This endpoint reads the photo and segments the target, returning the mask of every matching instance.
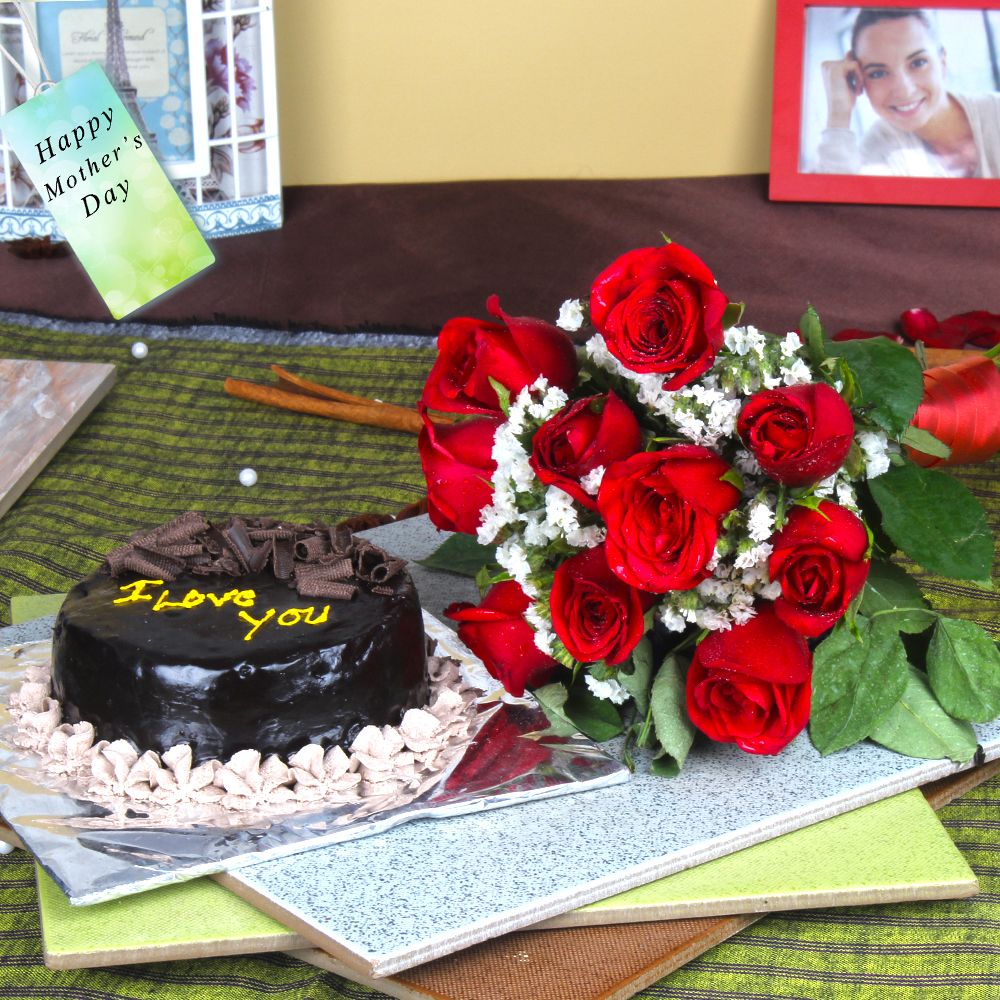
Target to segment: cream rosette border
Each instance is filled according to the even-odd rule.
[[[497,695],[497,685],[457,637],[429,615],[425,615],[425,628],[435,650],[428,660],[430,690],[427,706],[406,710],[398,726],[365,726],[347,749],[309,744],[285,759],[253,750],[241,750],[226,761],[210,760],[194,766],[190,746],[181,743],[162,754],[139,750],[126,740],[97,740],[91,723],[63,723],[61,707],[51,692],[51,641],[36,641],[0,651],[0,668],[23,671],[23,682],[10,698],[8,709],[15,727],[13,745],[39,759],[39,775],[62,792],[103,806],[120,819],[140,816],[142,825],[260,818],[336,806],[360,806],[365,816],[406,805],[434,787],[462,757],[476,729],[477,701]]]

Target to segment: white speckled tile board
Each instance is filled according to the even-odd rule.
[[[917,761],[867,743],[822,759],[803,735],[775,758],[749,756],[730,746],[697,744],[679,779],[667,780],[646,775],[642,760],[632,781],[611,788],[514,806],[501,811],[414,822],[388,833],[258,864],[216,878],[342,961],[378,975],[387,975],[816,822],[960,770],[950,761]],[[1000,757],[1000,722],[977,728],[986,761]]]
[[[730,746],[698,743],[678,780],[648,777],[641,761],[633,780],[617,787],[516,806],[497,812],[415,822],[386,834],[257,865],[218,877],[224,883],[350,966],[385,976],[608,896],[964,769],[948,761],[918,761],[866,743],[822,759],[803,734],[777,757],[750,756]],[[423,558],[444,538],[422,517],[366,532],[381,545],[411,559]],[[445,574],[429,574],[417,567],[415,575],[425,608],[439,614],[441,604],[467,594],[468,581]],[[1000,758],[1000,722],[976,728],[987,760]]]

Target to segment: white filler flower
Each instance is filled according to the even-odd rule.
[[[609,701],[617,705],[623,704],[630,696],[625,688],[617,681],[612,678],[605,680],[598,680],[589,674],[585,674],[585,679],[587,686],[594,695],[600,699]]]
[[[558,327],[569,332],[575,332],[582,327],[584,320],[584,313],[582,304],[579,299],[568,299],[562,303],[556,323]]]

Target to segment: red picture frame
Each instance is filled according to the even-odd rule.
[[[770,199],[780,201],[810,201],[863,203],[1000,207],[1000,179],[890,176],[861,174],[857,175],[803,172],[800,168],[802,149],[805,52],[807,11],[811,8],[919,8],[928,11],[955,10],[1000,10],[1000,2],[979,0],[935,0],[921,7],[912,0],[881,0],[848,4],[831,0],[777,0],[771,146]]]

